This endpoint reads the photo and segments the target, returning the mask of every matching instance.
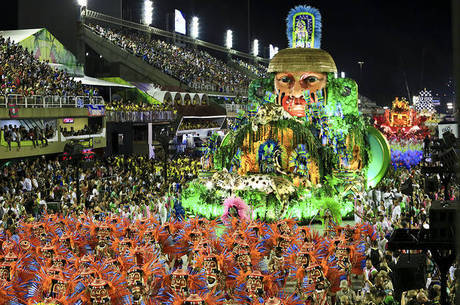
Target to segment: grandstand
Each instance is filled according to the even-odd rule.
[[[86,9],[82,13],[81,38],[88,46],[113,64],[120,64],[126,74],[121,76],[126,79],[134,76],[132,72],[136,72],[165,88],[174,87],[180,91],[194,91],[231,96],[243,96],[247,94],[247,87],[252,79],[263,76],[267,69],[263,64],[268,62],[264,59],[178,34],[120,19]],[[211,55],[209,51],[218,51],[224,59]],[[148,63],[150,67],[144,64]]]
[[[226,115],[232,117],[245,106],[240,102],[245,100],[249,84],[252,79],[265,76],[267,71],[265,59],[188,37],[120,19],[85,9],[81,12],[82,16],[78,34],[75,38],[84,49],[84,53],[93,55],[110,66],[101,75],[90,60],[79,59],[71,52],[47,29],[41,28],[0,32],[2,38],[0,42],[4,49],[0,62],[1,72],[4,76],[0,88],[0,126],[2,130],[0,145],[0,159],[61,153],[68,141],[90,139],[88,148],[103,150],[107,153],[134,153],[137,140],[138,154],[147,151],[147,142],[152,140],[165,125],[180,121],[183,116],[208,117]],[[222,127],[221,123],[210,121],[205,124],[187,124],[196,133],[193,129]],[[185,120],[178,130],[185,130]],[[93,77],[84,74],[89,70]]]

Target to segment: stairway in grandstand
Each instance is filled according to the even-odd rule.
[[[80,30],[80,37],[85,43],[106,60],[112,63],[117,63],[155,83],[164,86],[179,87],[185,90],[189,89],[186,85],[182,84],[177,80],[167,75],[146,62],[142,58],[138,57],[123,49],[113,44],[106,39],[96,34],[86,25],[82,24]]]

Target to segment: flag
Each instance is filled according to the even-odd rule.
[[[9,103],[8,105],[10,118],[17,118],[19,115],[19,109],[15,103]]]

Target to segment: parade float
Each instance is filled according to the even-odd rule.
[[[182,192],[182,204],[187,212],[211,218],[220,217],[224,211],[223,201],[230,197],[240,197],[250,206],[250,217],[271,220],[286,217],[294,217],[299,219],[326,218],[325,214],[333,216],[334,221],[352,212],[356,198],[369,187],[375,186],[384,175],[390,162],[389,148],[385,139],[377,129],[368,125],[358,111],[358,90],[356,82],[348,78],[337,78],[337,69],[334,60],[327,51],[320,49],[321,29],[321,17],[318,10],[310,7],[299,6],[291,10],[287,18],[287,32],[290,48],[279,51],[273,58],[268,66],[269,78],[254,80],[250,85],[248,95],[248,111],[239,113],[235,124],[221,142],[214,138],[210,138],[203,160],[204,172],[199,179],[190,183]]]
[[[404,99],[395,98],[390,109],[386,109],[384,115],[374,117],[374,124],[385,136],[390,144],[391,150],[391,162],[394,169],[401,167],[409,169],[417,165],[422,161],[423,155],[423,140],[431,133],[430,128],[425,124],[429,121],[433,119],[434,110],[429,104],[421,101],[422,94],[421,94],[415,108],[410,106],[408,101]]]

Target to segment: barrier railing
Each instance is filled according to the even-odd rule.
[[[82,108],[88,105],[104,105],[105,103],[103,98],[99,96],[95,96],[91,97],[87,96],[40,96],[42,95],[27,96],[15,94],[11,94],[4,96],[0,96],[0,108],[7,108],[9,104],[13,104],[20,108]]]
[[[172,111],[106,111],[106,120],[110,122],[144,122],[146,123],[150,122],[167,121],[172,121],[176,118],[176,114]]]

